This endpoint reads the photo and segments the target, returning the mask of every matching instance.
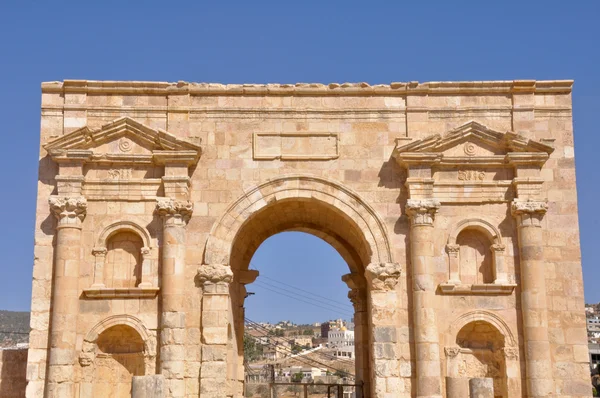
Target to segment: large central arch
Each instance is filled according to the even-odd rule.
[[[213,227],[207,241],[204,264],[228,264],[233,272],[233,282],[230,286],[231,305],[230,310],[230,323],[234,330],[230,334],[228,362],[228,378],[233,382],[243,383],[243,341],[245,284],[252,283],[257,273],[248,272],[251,258],[262,242],[275,234],[286,231],[303,231],[321,238],[333,246],[347,262],[351,274],[343,278],[351,289],[355,307],[356,372],[357,380],[365,382],[365,397],[370,396],[371,361],[370,344],[372,337],[370,318],[367,304],[370,293],[365,276],[365,270],[370,263],[389,263],[393,261],[387,233],[383,223],[374,210],[356,193],[333,180],[312,176],[289,175],[272,179],[250,189],[230,206],[225,213]]]

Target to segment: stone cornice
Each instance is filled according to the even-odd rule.
[[[230,84],[175,82],[108,81],[78,80],[66,80],[62,82],[42,82],[42,93],[83,93],[128,94],[195,95],[290,95],[299,96],[303,95],[344,96],[380,95],[389,96],[419,94],[479,94],[542,93],[571,93],[573,80],[552,80],[546,81],[524,80],[502,81],[446,82],[395,82],[388,84],[371,85],[367,83],[331,83],[326,85],[318,83],[274,84]]]

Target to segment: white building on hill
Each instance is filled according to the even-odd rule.
[[[328,333],[328,347],[335,350],[334,356],[353,358],[355,350],[354,339],[354,331],[343,328],[339,330],[330,330]]]

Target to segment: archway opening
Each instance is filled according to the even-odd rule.
[[[303,374],[302,380],[314,379],[323,375],[322,381],[337,373],[337,377],[353,383],[364,383],[365,396],[369,396],[369,354],[368,350],[369,330],[366,302],[367,291],[364,270],[371,260],[371,246],[366,242],[363,232],[351,218],[330,204],[311,198],[291,198],[275,201],[252,214],[240,228],[235,238],[230,256],[230,264],[235,277],[230,289],[232,308],[232,323],[235,331],[228,351],[236,353],[236,362],[228,366],[228,377],[233,384],[238,383],[237,391],[242,390],[248,365],[244,360],[244,334],[251,329],[261,345],[267,346],[262,359],[265,365],[277,366],[276,376],[285,381]],[[261,266],[252,259],[261,245],[268,239],[281,233],[289,231],[306,233],[321,239],[337,252],[340,263],[345,263],[347,268],[338,270],[337,281],[343,276],[347,286],[338,281],[339,288],[348,293],[350,288],[354,297],[363,304],[360,308],[351,306],[348,299],[333,298],[327,290],[322,288],[315,290],[313,286],[295,284],[293,278],[285,280],[270,277],[266,272],[263,278],[250,271],[254,268],[261,272]],[[332,331],[338,332],[336,348],[330,347],[331,342],[318,339],[328,332],[314,326],[310,340],[301,336],[292,339],[289,335],[293,331],[277,336],[273,330],[270,334],[267,326],[245,316],[245,304],[248,290],[255,292],[267,290],[265,288],[329,308],[335,302],[341,310],[346,305],[344,315],[336,318],[346,321],[332,322]],[[319,279],[319,269],[311,269],[310,264],[299,265],[295,264],[289,274],[308,273]],[[284,252],[276,261],[282,267],[290,266],[289,253]],[[311,323],[323,323],[332,319],[313,319]],[[286,357],[300,358],[300,360],[292,361],[286,366]],[[309,328],[305,323],[303,333]],[[350,343],[354,343],[353,350],[350,349]],[[288,316],[284,321],[296,316]],[[257,282],[253,288],[254,277]]]
[[[133,376],[140,376],[145,374],[144,351],[144,341],[136,330],[126,325],[115,325],[103,331],[98,337],[96,343],[97,347],[94,365],[93,388],[93,396],[101,396],[122,398],[131,397],[131,384]]]

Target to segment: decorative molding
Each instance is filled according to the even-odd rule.
[[[484,181],[485,179],[485,171],[479,170],[459,170],[458,173],[458,180],[463,181]]]
[[[42,93],[142,94],[179,95],[183,94],[198,95],[305,95],[329,95],[333,96],[346,95],[364,95],[368,96],[379,95],[420,94],[508,94],[525,92],[532,93],[571,93],[573,80],[540,80],[473,81],[451,82],[394,82],[387,84],[371,85],[367,83],[331,83],[326,85],[318,83],[274,84],[231,84],[176,82],[111,81],[75,80],[65,80],[61,82],[42,82]]]
[[[461,352],[461,347],[451,346],[453,347],[445,347],[444,350],[445,354],[447,358],[456,358]]]
[[[441,205],[437,199],[408,199],[405,208],[406,213],[411,219],[411,225],[433,225],[435,214]]]
[[[74,197],[50,196],[49,199],[50,210],[59,221],[59,225],[74,224],[79,225],[84,220],[87,210],[87,202],[85,197]]]
[[[177,200],[170,198],[157,198],[156,211],[160,216],[164,217],[168,220],[173,219],[180,219],[185,222],[191,217],[193,210],[193,204],[189,201],[185,201]]]
[[[444,294],[461,295],[511,295],[516,287],[516,284],[505,283],[499,284],[494,283],[486,284],[464,284],[447,282],[439,285],[440,293]]]
[[[258,160],[272,160],[276,159],[285,160],[330,160],[339,158],[339,138],[338,133],[320,132],[309,132],[305,133],[291,132],[263,133],[263,132],[253,134],[253,159]]]
[[[157,287],[147,287],[125,288],[90,287],[90,288],[83,289],[84,296],[90,299],[97,299],[140,298],[152,298],[156,297],[160,289]]]
[[[504,355],[506,359],[511,360],[518,360],[519,358],[519,351],[518,347],[504,347],[503,350]]]
[[[548,209],[548,205],[546,201],[537,201],[529,200],[525,201],[521,200],[513,200],[511,207],[511,213],[516,219],[519,227],[541,227],[541,221]]]
[[[130,152],[132,143],[128,137],[133,137],[138,141],[159,152],[163,151],[178,152],[195,152],[198,157],[202,149],[197,145],[178,138],[164,130],[151,128],[129,117],[121,117],[96,129],[92,130],[86,126],[48,142],[44,147],[55,159],[63,156],[74,155],[80,153],[90,155],[85,151],[119,139],[118,146],[121,152]]]
[[[233,280],[233,273],[230,267],[226,265],[220,264],[205,264],[198,268],[198,272],[197,275],[200,282],[204,284],[210,283],[211,284],[230,284]]]
[[[546,201],[536,201],[530,200],[526,201],[516,200],[512,202],[511,211],[513,215],[520,215],[524,213],[536,213],[543,214],[547,213],[548,205]]]
[[[398,282],[401,274],[401,267],[399,263],[371,263],[366,268],[365,275],[373,290],[390,290],[394,289]]]

